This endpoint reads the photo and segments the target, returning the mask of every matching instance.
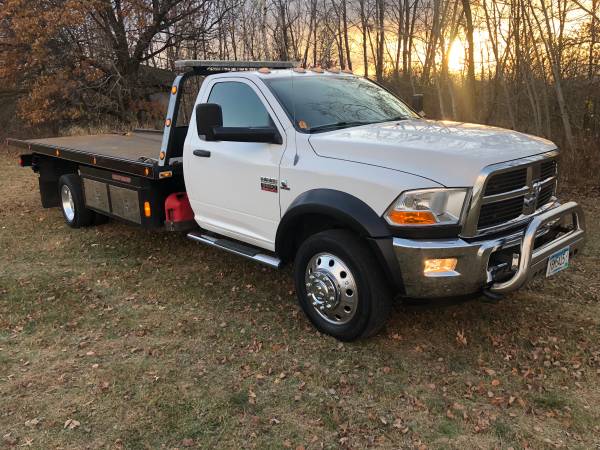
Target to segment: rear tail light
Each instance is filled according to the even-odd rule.
[[[20,166],[23,167],[27,167],[32,166],[32,155],[20,155],[18,161]]]

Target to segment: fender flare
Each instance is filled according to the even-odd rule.
[[[327,216],[340,223],[366,240],[380,262],[388,278],[395,287],[401,288],[402,284],[399,266],[393,250],[391,231],[384,219],[362,200],[348,193],[332,189],[314,189],[305,192],[298,196],[290,205],[281,220],[276,233],[275,248],[276,253],[284,260],[289,259],[290,255],[290,235],[303,217],[314,215]]]

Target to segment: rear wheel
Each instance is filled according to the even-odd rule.
[[[297,253],[294,271],[296,289],[300,306],[311,321],[319,330],[344,341],[349,341],[375,334],[383,327],[391,309],[391,295],[378,263],[365,242],[352,233],[344,230],[328,230],[314,235],[304,241]]]
[[[81,180],[79,176],[75,174],[66,174],[59,177],[58,186],[61,210],[66,223],[73,228],[85,227],[94,224],[95,214],[92,210],[86,208],[81,184]]]

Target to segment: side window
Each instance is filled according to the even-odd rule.
[[[246,84],[238,82],[221,82],[214,85],[208,98],[207,102],[219,104],[223,111],[223,127],[265,127],[274,125],[269,114],[260,99],[250,86]]]

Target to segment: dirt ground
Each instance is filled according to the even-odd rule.
[[[16,153],[0,149],[0,447],[79,448],[367,448],[600,448],[600,216],[599,191],[569,192],[563,195],[580,201],[587,212],[589,245],[565,274],[539,281],[497,303],[480,301],[409,304],[397,302],[387,328],[377,337],[348,345],[316,333],[297,306],[289,269],[278,272],[186,240],[183,235],[144,231],[115,221],[93,228],[73,230],[66,226],[58,209],[41,209],[35,173],[16,166]]]

